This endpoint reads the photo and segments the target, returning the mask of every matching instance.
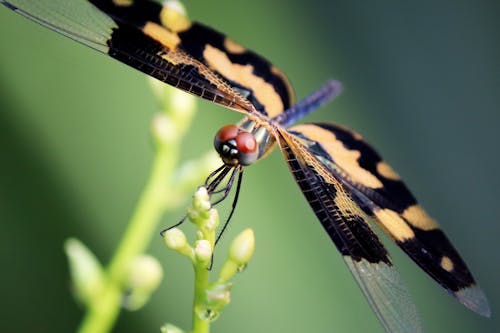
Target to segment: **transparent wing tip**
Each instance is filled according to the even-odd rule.
[[[491,317],[491,312],[490,308],[489,303],[484,292],[476,285],[463,289],[455,293],[455,297],[464,305],[471,310],[482,316],[487,317]]]

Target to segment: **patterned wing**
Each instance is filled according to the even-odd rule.
[[[365,142],[359,134],[330,123],[318,123],[294,126],[291,132],[309,141],[309,148],[337,179],[341,179],[345,186],[349,187],[356,199],[385,232],[389,234],[402,249],[427,273],[459,301],[474,312],[484,316],[490,316],[488,301],[458,253],[434,220],[427,214],[390,166],[384,162],[374,149]]]
[[[0,0],[7,7],[49,28],[108,55],[161,81],[225,107],[248,114],[255,114],[256,111],[263,115],[273,117],[290,107],[294,102],[293,91],[285,75],[264,58],[245,48],[216,31],[199,23],[193,22],[173,9],[148,0],[41,0],[18,0],[6,1]]]
[[[357,281],[377,316],[388,332],[422,332],[416,309],[397,271],[392,264],[386,250],[368,223],[369,218],[359,206],[348,188],[336,179],[328,169],[295,137],[278,128],[277,137],[281,149],[292,173],[314,212],[328,234],[341,253],[347,265]]]

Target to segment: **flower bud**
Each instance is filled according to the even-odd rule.
[[[163,275],[162,267],[157,259],[149,255],[140,255],[133,259],[130,264],[129,269],[127,275],[127,286],[131,288],[139,288],[139,289],[152,291],[156,289],[159,285],[162,279]]]
[[[104,285],[104,273],[101,265],[92,252],[82,243],[76,239],[70,238],[65,243],[64,247],[69,263],[70,272],[75,294],[78,299],[87,304],[94,298],[99,296]]]
[[[197,210],[200,211],[206,211],[210,209],[211,208],[210,197],[207,190],[204,186],[200,186],[195,193],[193,197],[192,207]]]
[[[207,240],[202,239],[196,241],[194,247],[194,251],[196,259],[200,262],[205,263],[211,260],[212,256],[212,248],[209,241]]]
[[[254,251],[255,243],[254,234],[252,229],[248,228],[239,234],[233,241],[230,248],[229,253],[229,259],[235,262],[239,266],[243,266],[247,264],[253,255]]]
[[[163,236],[166,246],[174,250],[178,250],[184,248],[187,244],[187,240],[185,235],[180,229],[176,228],[173,228],[166,231]]]
[[[213,231],[216,229],[219,223],[219,217],[218,212],[215,208],[211,208],[209,211],[209,216],[205,223],[205,226],[208,230]]]
[[[134,311],[139,309],[145,305],[154,291],[158,288],[163,276],[163,271],[157,259],[148,255],[141,255],[133,259],[130,264],[125,279],[125,285],[127,292],[124,298],[122,305],[129,310]]]
[[[210,212],[211,206],[210,197],[206,188],[202,186],[197,189],[197,190],[193,196],[191,207],[187,210],[187,215],[190,221],[196,225],[199,230],[205,228],[205,224],[211,213]]]

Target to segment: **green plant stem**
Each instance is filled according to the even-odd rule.
[[[157,150],[150,177],[138,203],[134,214],[131,219],[126,231],[106,271],[106,281],[103,289],[99,296],[89,302],[87,312],[78,332],[83,333],[100,333],[109,332],[117,318],[120,310],[123,290],[122,286],[124,277],[129,264],[134,257],[143,253],[150,242],[160,218],[164,212],[166,205],[167,191],[170,179],[178,160],[178,148],[176,144],[169,145],[160,144]]]
[[[209,283],[209,271],[205,265],[194,264],[195,278],[194,287],[193,314],[193,326],[192,333],[209,333],[210,327],[210,320],[207,318],[201,318],[199,311],[204,311],[205,305],[206,291],[208,287]]]

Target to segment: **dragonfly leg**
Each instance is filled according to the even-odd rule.
[[[233,174],[231,175],[230,184],[228,192],[229,193],[230,188],[231,188],[235,178],[236,172],[238,172],[238,179],[236,185],[236,190],[231,209],[230,213],[223,226],[216,239],[215,244],[217,244],[228,225],[234,213],[237,203],[239,196],[242,181],[243,173],[243,169],[240,165],[238,168],[234,170]]]
[[[187,216],[184,216],[179,222],[171,226],[164,229],[160,232],[160,235],[163,237],[165,233],[169,230],[179,226],[186,220]]]

